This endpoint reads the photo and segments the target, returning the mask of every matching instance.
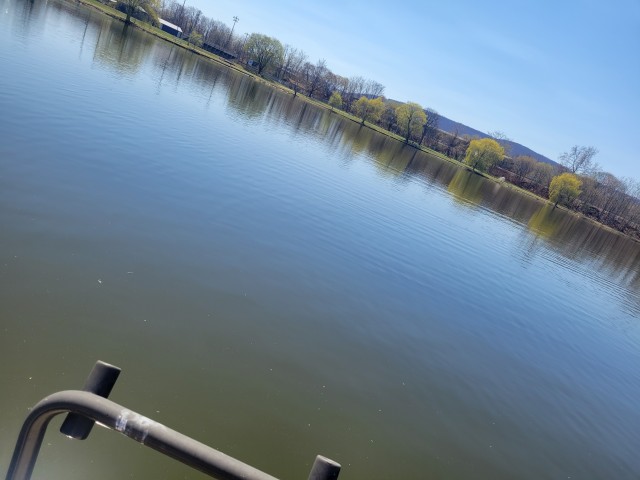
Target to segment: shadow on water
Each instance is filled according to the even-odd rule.
[[[265,112],[274,110],[272,100],[276,94],[275,90],[271,88],[265,88],[249,77],[244,75],[234,75],[227,87],[227,98],[230,109],[240,116],[246,119],[258,118],[263,116]]]
[[[465,205],[480,205],[486,197],[482,189],[486,185],[482,182],[478,180],[478,176],[464,169],[459,169],[448,184],[447,187],[448,192],[452,194],[454,200]]]
[[[110,68],[124,75],[133,75],[138,72],[141,66],[145,60],[154,43],[152,38],[147,35],[143,35],[132,27],[126,24],[117,24],[106,18],[102,23],[96,39],[94,54],[94,61]]]
[[[631,290],[636,291],[640,288],[640,250],[637,243],[623,236],[605,229],[591,222],[572,214],[556,208],[549,204],[545,204],[530,217],[528,225],[531,231],[537,238],[545,240],[547,245],[555,251],[565,257],[580,261],[591,265],[593,270],[607,269],[612,276],[616,277]]]
[[[29,42],[33,38],[32,33],[32,25],[37,25],[43,15],[45,15],[47,11],[46,4],[37,0],[26,0],[22,2],[20,14],[15,16],[12,25],[12,32],[14,37],[21,39],[22,42]]]

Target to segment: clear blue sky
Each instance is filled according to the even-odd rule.
[[[240,18],[235,30],[238,34],[257,32],[273,36],[305,51],[313,63],[323,57],[332,71],[343,76],[359,75],[376,80],[385,85],[387,97],[402,101],[415,101],[448,117],[482,131],[502,130],[511,138],[554,160],[574,144],[595,146],[600,152],[596,159],[604,169],[618,176],[630,176],[640,180],[636,143],[640,133],[640,0],[622,0],[612,3],[597,1],[537,1],[521,2],[460,0],[456,2],[331,0],[315,1],[291,0],[187,0],[187,4],[200,8],[206,15],[231,25],[234,14]]]

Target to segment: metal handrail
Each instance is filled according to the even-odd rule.
[[[22,426],[6,478],[6,480],[30,480],[47,427],[51,419],[61,413],[71,412],[67,420],[75,414],[77,419],[90,422],[89,431],[94,422],[119,432],[132,439],[217,479],[224,480],[278,480],[255,468],[206,445],[126,408],[108,399],[88,391],[69,390],[55,393],[45,398],[33,407]],[[341,466],[337,463],[320,455],[316,457],[308,480],[333,480],[337,479]],[[86,438],[87,433],[79,438]]]

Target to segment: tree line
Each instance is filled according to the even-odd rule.
[[[223,22],[206,16],[200,9],[173,0],[119,0],[120,9],[127,14],[127,21],[132,14],[157,25],[159,17],[181,27],[185,39],[197,46],[207,44],[234,54],[238,60],[261,76],[289,87],[295,96],[300,93],[319,101],[328,103],[332,109],[339,109],[357,116],[363,125],[369,123],[399,135],[408,143],[423,145],[456,159],[463,157],[468,140],[456,134],[450,135],[438,129],[439,115],[434,109],[425,109],[416,102],[402,103],[384,99],[385,86],[376,81],[359,76],[346,77],[333,72],[327,65],[326,60],[322,59],[312,62],[304,51],[291,45],[281,43],[278,39],[258,33],[241,36],[234,34],[234,25],[239,19],[235,16],[232,28]],[[140,14],[140,8],[144,9],[148,15]]]
[[[369,123],[402,137],[405,143],[418,147],[423,146],[456,160],[463,161],[475,171],[487,172],[552,201],[554,206],[563,205],[640,240],[640,182],[629,178],[618,179],[613,174],[602,171],[594,159],[598,152],[595,147],[575,146],[561,155],[555,165],[538,161],[530,156],[510,156],[508,136],[501,132],[489,132],[489,138],[476,138],[439,130],[439,112],[410,101],[403,103],[384,98],[385,87],[377,81],[358,76],[345,77],[331,71],[324,58],[312,63],[305,52],[291,45],[281,43],[278,39],[259,33],[241,36],[234,34],[234,28],[239,19],[235,16],[231,27],[221,21],[207,17],[198,8],[172,0],[120,0],[128,19],[141,7],[148,12],[148,20],[155,24],[160,17],[181,27],[187,40],[198,46],[205,44],[233,53],[238,60],[261,76],[289,87],[295,95],[301,94],[328,104],[332,111],[338,109],[356,116],[362,125]]]
[[[555,206],[561,205],[640,240],[640,182],[632,178],[618,178],[614,175],[601,169],[595,159],[598,152],[595,147],[575,145],[559,156],[558,163],[554,165],[538,161],[529,156],[517,156],[513,158],[508,155],[507,143],[504,138],[488,138],[484,139],[472,139],[466,152],[464,161],[474,169],[478,168],[499,177],[503,177],[511,183],[549,199]]]

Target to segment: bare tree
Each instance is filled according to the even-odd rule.
[[[616,217],[624,215],[625,206],[627,208],[626,197],[627,185],[622,181],[613,175],[607,172],[599,172],[595,177],[598,184],[600,196],[599,203],[605,218],[610,221],[615,221]]]
[[[164,2],[160,11],[159,12],[160,17],[172,23],[178,24],[181,8],[181,5],[175,1],[169,2]]]
[[[537,186],[537,192],[546,196],[546,192],[544,192],[548,187],[550,182],[554,175],[554,168],[549,163],[538,162],[531,173],[530,176],[531,181]]]
[[[235,34],[232,34],[230,42],[227,47],[226,47],[228,51],[236,53],[238,56],[240,59],[244,53],[244,47],[249,36],[247,33],[243,36],[239,36]]]
[[[460,143],[459,132],[457,128],[452,134],[449,134],[446,140],[446,147],[445,154],[447,157],[456,158],[458,148]]]
[[[423,132],[419,144],[421,144],[424,142],[431,148],[437,143],[439,135],[439,126],[440,116],[438,112],[430,108],[426,109],[427,120],[423,127]]]
[[[497,141],[504,149],[507,156],[511,156],[511,145],[512,139],[507,136],[507,134],[500,130],[491,131],[487,132],[488,135]]]
[[[177,14],[176,25],[180,26],[184,24],[183,22],[184,18],[186,0],[183,0],[182,4],[179,10],[179,13]]]
[[[349,77],[348,86],[343,97],[343,101],[345,106],[345,110],[349,111],[351,109],[353,102],[357,100],[362,94],[364,89],[364,85],[366,81],[363,77],[359,76]]]
[[[380,97],[384,95],[385,87],[385,86],[380,83],[376,81],[372,81],[371,90],[371,94],[375,97]]]
[[[385,88],[383,85],[376,81],[372,80],[366,80],[363,85],[361,93],[370,98],[375,98],[380,97],[383,95]]]
[[[193,30],[199,30],[199,24],[202,11],[192,6],[188,6],[184,11],[183,20],[183,30],[186,34],[190,34]]]
[[[625,228],[634,223],[637,229],[640,229],[640,181],[626,177],[625,181],[627,188],[629,204]]]
[[[512,171],[522,179],[526,179],[528,175],[532,173],[536,166],[538,162],[533,158],[529,156],[521,155],[513,158],[513,166]]]
[[[303,71],[308,62],[306,62],[307,55],[300,50],[293,50],[289,52],[289,59],[283,73],[283,80],[294,90],[294,96],[296,96],[303,84]]]
[[[344,77],[341,76],[336,74],[335,77],[336,90],[340,95],[343,100],[348,88],[349,82],[348,78]]]
[[[595,163],[594,158],[598,151],[595,147],[589,146],[590,147],[574,145],[568,152],[562,153],[559,157],[560,164],[567,168],[572,173],[591,174],[599,169],[597,163]]]
[[[491,131],[487,132],[488,135],[497,141],[504,140],[511,140],[504,132],[497,130],[493,131]]]
[[[275,76],[278,80],[282,80],[286,63],[290,53],[289,52],[294,48],[289,44],[283,44],[283,51],[282,62],[275,66]]]
[[[328,100],[331,96],[333,92],[338,90],[339,86],[339,80],[338,76],[334,74],[331,70],[327,69],[320,87],[319,92],[319,96],[324,100]]]
[[[307,69],[307,91],[308,89],[307,97],[312,97],[314,93],[320,88],[326,74],[328,70],[326,66],[326,60],[320,59],[314,67],[313,65]]]
[[[284,51],[283,60],[277,71],[276,75],[278,79],[282,80],[296,75],[307,58],[306,54],[302,51],[287,44],[284,47]]]
[[[203,36],[205,42],[211,45],[222,46],[225,40],[229,36],[230,29],[227,25],[220,21],[219,20],[207,19],[203,26]]]

